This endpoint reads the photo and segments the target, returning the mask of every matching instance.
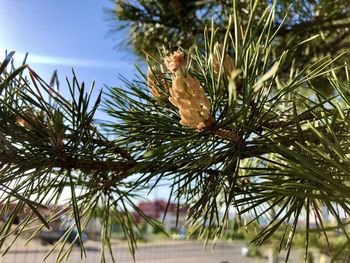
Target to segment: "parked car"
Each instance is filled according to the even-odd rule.
[[[37,238],[39,238],[42,244],[53,244],[59,240],[64,235],[67,230],[68,229],[58,229],[60,230],[42,231],[38,234]],[[80,242],[81,242],[79,238],[76,239],[76,238],[78,234],[78,230],[74,227],[72,231],[69,234],[67,241],[71,243],[75,240],[75,244],[79,245],[80,247]],[[83,242],[87,240],[87,235],[84,233],[82,233],[82,237],[81,238]]]

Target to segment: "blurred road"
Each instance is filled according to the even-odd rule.
[[[242,243],[225,243],[217,244],[214,251],[209,247],[203,251],[203,244],[192,241],[165,241],[163,242],[140,244],[136,254],[136,262],[139,263],[237,263],[268,263],[267,258],[252,258],[241,256],[241,250],[245,245]],[[39,243],[34,241],[25,247],[20,244],[14,246],[5,256],[0,258],[0,263],[39,263],[50,250],[51,246],[43,246]],[[90,263],[95,263],[99,262],[100,252],[97,242],[88,241],[86,244],[86,258],[80,260],[80,248],[74,247],[68,261],[62,262],[77,263],[81,262]],[[115,254],[115,259],[117,263],[132,263],[134,262],[129,252],[128,247],[124,244],[117,244],[112,246]],[[56,249],[45,262],[50,263],[55,261],[59,251]],[[291,263],[301,262],[299,258],[291,259]],[[108,256],[106,262],[112,262],[111,258]]]

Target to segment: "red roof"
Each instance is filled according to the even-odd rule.
[[[162,200],[155,200],[153,201],[148,201],[140,202],[138,206],[138,210],[139,209],[146,215],[154,219],[162,220],[161,216],[162,217],[166,211],[167,214],[175,214],[177,213],[182,214],[186,214],[190,206],[186,205],[180,205],[180,208],[177,203],[169,203],[169,205],[166,201]],[[134,216],[137,221],[141,220],[140,219],[140,217],[135,211]]]

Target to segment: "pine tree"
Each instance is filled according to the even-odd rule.
[[[170,200],[189,205],[188,224],[192,234],[208,240],[219,238],[226,230],[232,209],[239,214],[245,226],[256,224],[258,232],[252,242],[260,246],[276,236],[280,237],[280,249],[285,247],[288,255],[292,247],[299,220],[304,219],[305,261],[308,254],[310,234],[319,233],[335,256],[345,257],[350,245],[347,230],[348,221],[344,222],[341,214],[349,215],[350,171],[348,128],[350,131],[349,70],[345,55],[337,55],[342,47],[325,57],[322,43],[330,39],[315,35],[320,29],[330,30],[336,18],[346,15],[341,8],[342,2],[338,1],[334,12],[328,8],[329,1],[318,3],[307,2],[293,6],[286,17],[282,16],[286,5],[283,1],[263,4],[258,1],[226,3],[226,1],[170,1],[174,4],[181,3],[179,11],[173,6],[168,21],[177,25],[181,30],[176,32],[187,37],[186,26],[195,26],[186,20],[186,25],[174,23],[181,19],[192,19],[191,14],[216,17],[220,20],[209,23],[207,18],[200,26],[207,25],[203,38],[168,54],[165,49],[157,56],[147,49],[149,68],[148,72],[140,72],[138,80],[126,81],[124,87],[110,87],[92,103],[89,89],[74,76],[67,84],[71,97],[63,98],[55,88],[55,76],[49,85],[26,64],[16,69],[11,64],[13,53],[8,54],[0,67],[0,180],[2,211],[11,214],[0,230],[1,246],[14,230],[10,227],[24,208],[30,211],[16,228],[16,236],[35,227],[32,237],[63,213],[73,219],[78,233],[76,239],[82,241],[82,232],[91,216],[99,216],[103,225],[101,236],[101,262],[106,262],[106,253],[111,252],[111,221],[118,221],[129,241],[131,252],[135,252],[137,225],[131,213],[134,209],[158,230],[160,225],[137,208],[135,201],[147,190],[151,191],[164,182],[168,183],[171,193]],[[149,13],[154,14],[169,1],[140,1],[132,5],[119,1],[122,12],[139,14],[138,20],[143,24],[147,16],[136,8],[150,5]],[[63,210],[44,210],[48,205],[57,204],[65,189],[70,189],[70,198]],[[59,261],[69,254],[73,245],[66,242],[74,227],[71,227],[62,238]],[[344,234],[344,243],[333,246],[329,237],[337,230]],[[330,227],[324,224],[322,212],[325,208],[335,219],[337,225]],[[97,109],[103,109],[110,117],[98,123],[95,119]],[[317,29],[301,25],[307,20],[310,26],[319,16],[331,24],[314,23]],[[310,21],[298,14],[308,14],[307,9],[316,10]],[[266,219],[268,225],[259,227],[259,221]],[[310,53],[310,47],[319,48],[319,53]],[[212,6],[207,13],[197,8]],[[316,227],[312,229],[311,217],[315,217]],[[346,37],[337,43],[346,43]],[[166,27],[163,32],[172,34]],[[140,40],[146,36],[134,36]],[[15,208],[9,205],[15,201]],[[223,11],[228,16],[220,16]]]
[[[222,42],[225,33],[229,18],[233,11],[232,1],[210,1],[202,0],[198,1],[174,0],[129,1],[115,0],[116,6],[115,10],[110,10],[110,16],[112,20],[112,30],[126,30],[130,36],[128,42],[137,54],[143,56],[147,53],[157,55],[159,46],[164,45],[168,48],[176,48],[180,46],[187,49],[194,45],[204,47],[203,30],[206,26],[209,30],[213,21],[217,39]],[[322,35],[317,41],[293,51],[300,57],[298,63],[309,63],[313,58],[328,55],[335,55],[344,50],[348,49],[349,43],[348,31],[350,24],[349,6],[347,0],[324,0],[316,1],[312,0],[294,1],[279,0],[276,4],[275,19],[272,26],[274,30],[280,28],[274,38],[273,48],[278,52],[295,46],[302,41],[317,34]],[[239,18],[240,27],[246,27],[249,22],[254,27],[260,19],[266,7],[274,5],[274,1],[269,0],[256,2],[249,0],[236,1],[236,11]],[[251,17],[249,13],[254,8],[256,17]],[[235,26],[230,26],[231,34]]]

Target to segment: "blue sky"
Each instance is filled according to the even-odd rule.
[[[49,81],[54,70],[57,69],[60,82],[60,92],[64,95],[68,95],[65,77],[71,79],[73,67],[78,77],[79,81],[83,81],[88,85],[95,81],[96,92],[105,85],[110,86],[123,86],[122,82],[118,78],[119,73],[130,80],[137,74],[134,65],[143,66],[143,63],[136,58],[129,48],[120,46],[116,49],[116,40],[108,36],[111,23],[107,21],[108,17],[104,11],[105,8],[113,8],[113,2],[109,0],[0,0],[0,59],[4,58],[5,50],[16,51],[15,59],[22,62],[25,52],[30,53],[27,62],[44,80]],[[150,197],[156,198],[161,197],[166,198],[170,190],[165,186],[157,189]],[[114,36],[118,42],[128,36],[125,35]],[[106,118],[105,114],[98,113],[98,118]]]
[[[16,51],[16,59],[21,60],[27,51],[29,55],[28,62],[34,70],[48,82],[52,73],[57,68],[62,90],[63,89],[65,76],[72,77],[71,68],[76,71],[79,80],[89,84],[95,79],[97,89],[105,84],[111,86],[121,84],[117,74],[121,74],[130,80],[136,72],[133,63],[143,64],[125,47],[119,47],[115,49],[116,43],[108,34],[111,24],[107,19],[108,17],[104,11],[105,8],[113,8],[113,2],[109,0],[0,0],[0,32],[1,36],[0,47],[0,59],[4,54],[4,49]],[[125,35],[120,35],[116,38],[125,38]]]

